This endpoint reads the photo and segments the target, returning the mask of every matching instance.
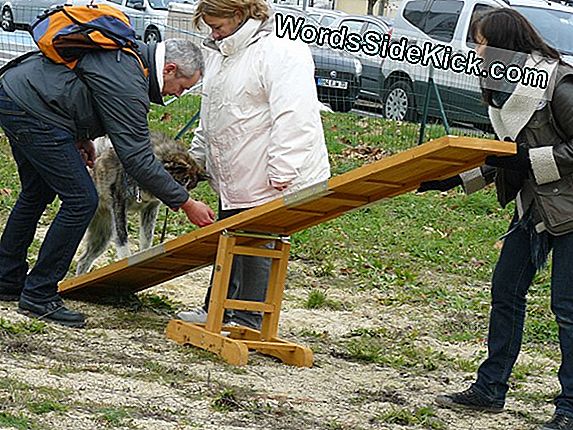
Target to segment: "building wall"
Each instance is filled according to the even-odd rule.
[[[367,14],[367,0],[335,0],[335,9],[351,14]],[[380,8],[380,3],[375,4],[373,13],[390,17],[394,17],[398,8],[399,0],[390,0],[386,6],[385,10],[381,11]]]
[[[367,0],[336,0],[336,9],[337,9],[350,14],[366,14],[367,10]]]

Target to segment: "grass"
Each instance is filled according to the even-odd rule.
[[[307,309],[317,309],[322,308],[334,310],[339,310],[342,308],[342,304],[338,301],[327,298],[327,293],[321,290],[315,289],[309,292],[308,297],[303,306]]]
[[[138,297],[143,307],[149,308],[154,311],[174,312],[182,305],[174,301],[165,295],[161,295],[145,293],[140,293]]]
[[[444,430],[448,428],[444,422],[437,418],[433,409],[429,407],[423,407],[412,410],[405,408],[392,407],[389,410],[382,413],[377,417],[377,421],[381,423],[396,424],[407,426],[420,426],[427,429],[440,430]]]
[[[98,410],[97,413],[99,417],[99,421],[104,425],[108,427],[120,427],[124,428],[127,427],[131,427],[129,422],[131,414],[126,409],[118,407],[105,407]]]
[[[310,322],[294,328],[289,334],[303,343],[311,343],[316,356],[318,369],[332,356],[350,362],[357,372],[369,366],[401,374],[425,375],[429,378],[440,378],[441,372],[465,378],[474,373],[486,353],[485,342],[490,301],[489,282],[500,247],[498,239],[506,230],[514,207],[499,209],[493,188],[468,196],[457,190],[446,192],[408,193],[353,212],[293,235],[291,257],[306,273],[290,273],[284,302],[295,302],[303,313],[326,308],[333,317],[361,312],[361,305],[351,301],[351,310],[340,297],[357,292],[370,298],[371,316],[378,312],[380,318],[367,327],[347,326],[345,335],[335,334]],[[128,369],[117,368],[116,360],[123,354],[117,348],[100,362],[67,361],[61,357],[50,364],[51,376],[64,378],[68,374],[97,372],[135,378],[140,382],[153,382],[182,392],[193,383],[202,384],[211,377],[186,366],[199,365],[215,378],[232,373],[218,356],[196,349],[173,344],[168,346],[138,345],[140,353]],[[342,114],[323,114],[323,121],[333,174],[345,172],[383,155],[399,152],[415,145],[417,128],[410,124]],[[549,267],[537,276],[529,294],[523,350],[545,361],[517,363],[510,383],[515,389],[557,370],[546,359],[558,360],[557,329],[549,308]],[[122,334],[131,333],[135,339],[142,333],[163,334],[167,318],[181,305],[168,296],[140,292],[137,305],[131,308],[90,305],[88,313],[106,315],[89,335],[113,343]],[[340,416],[315,424],[308,416],[298,417],[287,401],[261,401],[243,393],[245,386],[219,387],[214,391],[188,391],[187,399],[191,401],[202,396],[212,410],[234,418],[237,413],[261,421],[261,425],[288,417],[301,428],[349,428]],[[46,417],[69,412],[73,406],[59,393],[34,393],[37,389],[17,381],[0,379],[0,402],[10,398],[10,408],[0,414],[0,427],[33,428]],[[394,401],[390,409],[375,409],[370,416],[377,426],[401,426],[441,430],[449,428],[433,409],[413,404],[408,398],[413,392],[406,392],[403,402]],[[22,349],[8,349],[16,343],[33,345],[24,350],[30,354],[37,342],[49,344],[49,336],[36,336],[45,333],[56,336],[60,334],[37,320],[12,321],[0,317],[0,354],[20,355]],[[151,126],[174,137],[198,108],[197,97],[186,97],[167,107],[153,107],[150,117]],[[18,176],[5,139],[0,139],[0,222],[3,226],[18,194]],[[88,408],[98,427],[132,428],[134,416],[143,414],[129,407],[99,404]],[[182,213],[169,212],[166,237],[176,237],[193,229]],[[552,392],[526,393],[516,390],[515,398],[537,407],[553,396]],[[216,196],[205,183],[194,190],[194,196],[216,207]],[[45,230],[58,207],[56,200],[41,219],[40,228]],[[176,367],[161,360],[162,351],[170,351],[166,356],[180,358],[182,365]],[[41,237],[39,232],[30,249],[30,265],[35,261]],[[233,374],[251,378],[256,371],[249,366],[235,369]],[[437,137],[445,133],[440,126],[430,126],[428,136]],[[183,144],[190,146],[192,129],[182,139]],[[374,382],[363,389],[369,392],[378,392]],[[524,418],[528,424],[537,424],[535,415]],[[156,226],[161,227],[166,213],[162,210]],[[462,355],[450,346],[473,352]],[[47,365],[38,358],[33,364],[39,367]],[[135,232],[137,223],[132,220],[129,227]],[[190,417],[176,417],[179,424]]]
[[[38,414],[43,414],[51,412],[59,412],[66,411],[69,407],[57,401],[51,400],[43,400],[41,401],[35,401],[28,404],[28,408],[31,413]]]
[[[47,324],[39,320],[35,319],[27,319],[22,321],[16,322],[12,322],[0,317],[0,335],[2,332],[13,335],[30,334],[41,334],[47,332]]]
[[[214,396],[211,406],[215,411],[220,412],[226,412],[239,410],[243,407],[237,397],[235,390],[229,388],[225,388]]]
[[[424,372],[433,371],[451,364],[455,360],[442,352],[425,345],[423,341],[418,339],[420,333],[415,330],[407,332],[398,332],[381,329],[377,331],[370,329],[353,331],[350,335],[350,340],[344,344],[348,358],[365,362],[378,364],[402,370],[407,369],[411,371]]]
[[[14,428],[20,430],[26,430],[36,428],[29,419],[23,416],[19,415],[13,415],[9,413],[5,412],[0,412],[0,428]]]

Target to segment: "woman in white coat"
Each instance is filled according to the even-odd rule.
[[[192,143],[191,153],[198,162],[204,166],[211,177],[211,185],[219,196],[219,218],[225,218],[275,199],[285,193],[294,192],[328,179],[330,172],[314,78],[314,65],[309,47],[305,43],[275,36],[273,13],[265,0],[199,0],[194,17],[195,27],[207,25],[212,32],[204,42],[206,57],[200,123]],[[229,297],[245,300],[264,301],[271,261],[265,258],[240,256],[235,258],[229,288]],[[260,329],[261,315],[253,312],[236,311],[225,321]],[[187,321],[201,323],[206,321],[210,292],[210,288],[203,307],[179,313],[177,317]]]

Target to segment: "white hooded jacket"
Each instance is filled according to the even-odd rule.
[[[314,65],[309,47],[302,42],[279,38],[274,32],[273,17],[264,22],[249,19],[233,34],[220,41],[206,40],[204,44],[208,49],[203,85],[200,123],[195,133],[190,152],[212,177],[211,185],[219,195],[223,210],[255,207],[282,195],[271,185],[289,183],[285,193],[293,192],[328,179],[330,172],[314,78]]]

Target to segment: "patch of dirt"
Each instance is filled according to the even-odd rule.
[[[2,413],[26,418],[40,429],[95,429],[110,428],[171,430],[194,429],[273,429],[422,429],[534,429],[552,415],[553,408],[549,400],[557,391],[556,362],[525,350],[519,363],[535,363],[534,372],[518,382],[520,387],[510,393],[505,413],[494,415],[440,409],[434,405],[435,395],[467,388],[473,377],[472,373],[447,364],[449,360],[467,360],[484,355],[484,341],[450,343],[438,340],[432,330],[443,322],[443,317],[415,304],[382,305],[378,292],[340,288],[328,289],[328,278],[312,278],[312,267],[294,260],[289,267],[289,278],[280,325],[280,337],[314,348],[315,365],[310,368],[291,367],[267,356],[251,352],[248,365],[241,367],[231,366],[212,355],[192,347],[182,346],[164,337],[164,329],[172,313],[146,307],[136,311],[132,308],[67,301],[69,307],[85,312],[89,318],[88,327],[80,331],[49,324],[43,334],[9,334],[0,330],[0,404]],[[445,358],[433,369],[406,368],[392,364],[374,364],[354,359],[344,346],[358,331],[370,331],[374,333],[381,330],[407,337],[409,333],[418,333],[412,345],[430,349]],[[210,276],[209,267],[150,289],[144,293],[168,297],[182,309],[201,305]],[[310,290],[318,285],[325,289],[329,297],[343,304],[340,310],[304,308],[303,304]],[[0,318],[13,323],[28,320],[16,311],[16,303],[0,302]],[[409,411],[413,413],[431,407],[430,419],[407,419],[397,411]],[[62,407],[40,413],[32,406],[49,400]],[[394,345],[386,345],[388,354],[394,351]]]

